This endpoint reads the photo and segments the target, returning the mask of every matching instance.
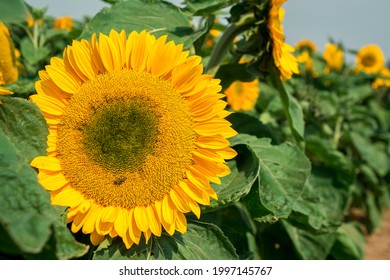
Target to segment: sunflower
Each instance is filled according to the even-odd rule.
[[[324,60],[326,61],[327,65],[324,71],[326,75],[327,74],[332,70],[339,71],[342,69],[343,63],[343,51],[335,44],[326,44],[325,49],[323,55]]]
[[[377,89],[381,87],[385,87],[390,88],[390,69],[386,68],[384,68],[380,71],[379,75],[372,84],[373,89]]]
[[[0,20],[0,65],[1,81],[3,84],[14,83],[18,78],[18,71],[16,62],[15,51],[14,46],[8,29]]]
[[[381,71],[384,66],[384,62],[385,62],[384,56],[380,48],[376,45],[369,45],[362,47],[358,52],[356,58],[356,72],[362,71],[369,74],[370,73],[377,73]]]
[[[220,81],[202,73],[201,57],[188,56],[189,52],[173,42],[166,42],[167,36],[157,38],[145,31],[138,33],[134,31],[127,37],[125,31],[117,32],[112,30],[108,36],[104,34],[94,34],[90,40],[75,41],[64,50],[63,59],[53,57],[45,70],[39,72],[40,80],[36,82],[37,94],[30,99],[39,106],[49,126],[47,156],[36,157],[30,164],[38,169],[38,179],[42,186],[51,192],[52,204],[69,206],[68,217],[73,233],[81,230],[85,234],[89,234],[92,244],[97,245],[107,236],[120,236],[127,248],[139,243],[142,233],[147,243],[151,235],[160,236],[163,228],[170,236],[176,231],[184,234],[188,225],[184,213],[193,212],[199,219],[200,213],[199,204],[208,205],[211,198],[217,199],[216,192],[210,187],[210,182],[220,184],[220,178],[231,173],[224,160],[235,158],[236,152],[230,148],[228,138],[237,134],[225,118],[229,113],[224,110],[226,103],[222,99]]]
[[[257,99],[259,95],[259,90],[258,79],[250,82],[246,82],[236,81],[231,84],[228,89],[225,90],[225,94],[227,98],[228,103],[232,109],[237,111],[242,110],[252,110],[255,105]]]
[[[304,67],[305,71],[309,72],[313,77],[317,77],[318,75],[315,70],[314,67],[313,59],[311,57],[309,51],[305,49],[305,50],[301,51],[303,52],[297,56],[297,59],[298,63]]]
[[[279,70],[280,74],[283,79],[290,78],[292,77],[293,73],[297,74],[299,73],[297,60],[291,52],[294,52],[294,48],[285,42],[285,37],[283,31],[283,27],[281,23],[283,21],[285,10],[280,6],[287,0],[271,0],[271,7],[269,12],[268,27],[270,34],[272,45],[272,51],[274,62]]]
[[[72,18],[68,16],[63,16],[65,17],[59,17],[54,20],[53,27],[55,29],[64,30],[68,30],[66,31],[71,32],[74,24]]]
[[[317,48],[314,42],[310,40],[306,39],[303,39],[297,43],[295,48],[299,50],[305,50],[310,52],[311,53],[316,51],[317,49]]]

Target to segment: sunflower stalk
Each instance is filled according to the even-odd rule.
[[[212,51],[208,64],[206,68],[206,72],[214,76],[217,72],[221,62],[230,48],[232,44],[235,37],[246,30],[248,30],[255,23],[255,19],[253,14],[247,14],[242,17],[239,21],[232,24],[227,27],[223,33],[220,39],[217,43]]]

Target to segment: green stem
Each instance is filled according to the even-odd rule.
[[[212,51],[208,64],[206,68],[206,72],[214,76],[218,70],[220,64],[223,59],[230,48],[232,44],[235,37],[244,31],[250,28],[255,23],[255,19],[253,14],[248,14],[243,16],[239,21],[228,26],[223,33],[221,37],[217,43]]]
[[[333,140],[337,148],[339,140],[341,137],[342,136],[341,127],[344,120],[344,118],[343,116],[339,116],[337,119],[335,129]]]

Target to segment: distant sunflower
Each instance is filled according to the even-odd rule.
[[[268,29],[270,33],[272,44],[272,51],[275,65],[276,65],[283,79],[290,78],[292,77],[293,73],[297,74],[299,73],[297,60],[291,52],[294,52],[294,48],[285,42],[285,37],[283,31],[283,27],[281,23],[283,21],[285,10],[280,6],[287,0],[271,0],[271,7],[269,13],[268,25]]]
[[[341,70],[344,63],[343,58],[344,53],[343,52],[336,44],[326,44],[325,49],[323,55],[324,60],[326,61],[327,65],[324,71],[326,73],[324,74],[329,74],[331,70],[339,71]]]
[[[245,82],[237,81],[233,82],[225,92],[227,99],[228,103],[232,109],[237,111],[242,110],[252,110],[254,107],[259,95],[259,89],[258,80],[255,80],[251,82]]]
[[[380,71],[379,75],[372,84],[372,87],[375,89],[382,88],[380,87],[385,87],[390,88],[390,69],[386,68],[384,68]]]
[[[299,64],[300,64],[304,67],[304,71],[310,72],[313,77],[319,76],[318,75],[315,70],[314,67],[313,59],[311,57],[309,51],[305,50],[303,52],[297,56],[297,60]]]
[[[318,49],[317,48],[314,42],[310,40],[306,39],[303,39],[297,43],[295,48],[299,50],[305,50],[310,52],[314,52]]]
[[[71,32],[73,27],[74,23],[71,17],[67,16],[62,16],[64,17],[59,17],[54,20],[53,27],[55,29],[64,30],[68,30],[66,31]]]
[[[384,56],[380,48],[376,45],[369,45],[362,47],[358,52],[356,58],[356,71],[362,71],[368,73],[377,73],[381,71],[384,66],[385,61]]]
[[[39,73],[41,80],[36,83],[37,94],[30,98],[39,106],[49,126],[48,155],[35,158],[31,164],[39,170],[38,178],[42,186],[51,192],[52,204],[69,206],[68,217],[73,233],[81,230],[85,234],[90,234],[91,242],[97,246],[107,235],[111,237],[120,236],[127,248],[139,243],[142,233],[147,242],[151,235],[160,236],[163,227],[171,236],[176,230],[184,234],[188,226],[184,213],[191,212],[200,217],[200,204],[209,205],[210,198],[217,199],[216,192],[210,187],[210,182],[221,183],[219,178],[231,173],[224,160],[234,158],[236,153],[229,145],[227,138],[236,135],[229,122],[224,119],[229,113],[224,110],[226,103],[221,98],[219,81],[202,73],[201,57],[188,56],[189,52],[173,42],[166,42],[167,36],[156,38],[145,31],[138,33],[134,31],[127,37],[125,31],[119,33],[113,30],[108,35],[100,34],[99,38],[94,34],[90,40],[75,41],[65,49],[63,59],[53,57],[46,70]]]

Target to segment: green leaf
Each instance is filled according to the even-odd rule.
[[[215,77],[221,80],[222,91],[225,91],[234,81],[250,82],[256,79],[257,77],[249,72],[247,68],[247,64],[241,63],[243,64],[224,64],[219,67]]]
[[[231,173],[221,179],[221,185],[211,184],[213,189],[215,190],[218,196],[218,201],[212,200],[209,206],[204,209],[209,210],[214,210],[217,208],[229,205],[240,200],[240,198],[248,194],[253,184],[258,176],[260,166],[259,161],[255,153],[249,149],[246,145],[238,145],[234,147],[238,154],[235,159],[229,161],[228,163]]]
[[[191,260],[224,259],[226,260],[238,258],[234,248],[218,227],[212,224],[197,222],[189,222],[186,234],[175,233],[172,237],[163,231],[162,237],[152,237],[148,244],[142,239],[140,245],[133,245],[128,251],[122,240],[118,238],[114,239],[111,244],[102,244],[97,250],[94,255],[94,259],[106,260],[110,259],[127,260],[143,260],[147,259],[170,260]]]
[[[239,133],[247,134],[255,136],[259,138],[271,138],[273,143],[278,144],[278,140],[271,129],[266,125],[261,122],[258,118],[247,113],[241,112],[237,112],[228,116],[227,119],[232,124],[232,128]]]
[[[270,139],[263,138],[259,139],[252,136],[240,134],[236,138],[235,142],[248,145],[255,153],[259,159],[260,164],[259,181],[259,196],[261,204],[278,218],[286,217],[291,213],[293,205],[302,193],[305,183],[310,173],[311,166],[309,161],[301,150],[296,146],[290,143],[285,143],[278,146],[274,146],[270,144]]]
[[[6,240],[10,246],[1,246],[0,252],[13,256],[21,256],[25,258],[71,258],[80,256],[86,253],[86,247],[76,242],[64,223],[63,224],[57,212],[50,203],[49,193],[38,184],[36,173],[25,161],[25,159],[20,157],[16,149],[0,128],[0,240]]]
[[[47,47],[35,48],[32,42],[29,38],[26,38],[21,41],[21,44],[20,49],[23,56],[30,65],[34,65],[45,59],[49,56],[51,50]]]
[[[337,238],[332,249],[331,254],[334,259],[341,260],[360,260],[364,259],[365,238],[361,231],[359,223],[353,222],[349,222],[351,223],[346,223],[341,226],[337,231]]]
[[[185,49],[189,48],[195,40],[204,34],[205,30],[194,31],[190,23],[190,19],[181,12],[179,8],[172,4],[164,1],[150,1],[132,0],[117,3],[108,8],[104,8],[95,16],[91,20],[84,30],[79,39],[83,38],[88,39],[95,33],[101,32],[107,34],[113,29],[120,31],[123,29],[127,31],[127,34],[134,30],[140,32],[145,29],[157,37],[168,34],[168,40],[173,40],[176,44],[183,43]]]
[[[366,193],[365,203],[367,208],[368,220],[368,225],[367,225],[369,233],[370,233],[374,230],[373,229],[377,228],[381,225],[382,219],[382,215],[377,203],[375,195],[372,192],[368,191]]]
[[[275,70],[271,72],[272,81],[275,86],[278,90],[279,96],[282,102],[287,119],[293,136],[297,143],[300,144],[304,141],[304,121],[302,109],[300,105],[296,99],[290,94],[286,91],[282,82],[279,75],[279,72]]]
[[[209,15],[209,14],[230,6],[240,1],[238,0],[187,0],[186,3],[186,7],[185,5],[184,11],[188,12],[194,16],[205,16]]]
[[[314,234],[304,230],[295,227],[285,221],[281,221],[288,234],[294,245],[296,251],[300,257],[305,260],[323,260],[327,258],[330,253],[335,241],[337,236],[336,233]]]
[[[341,224],[344,218],[347,208],[349,204],[350,192],[345,189],[337,187],[337,176],[334,175],[335,171],[322,167],[313,167],[313,168],[302,195],[293,206],[293,214],[290,215],[289,222],[294,224],[295,226],[315,232],[316,231],[325,233],[328,232],[334,232]]]
[[[381,149],[375,145],[368,139],[355,132],[351,132],[350,135],[352,141],[356,149],[359,153],[363,160],[376,171],[379,175],[384,176],[389,172],[390,168],[390,164],[389,159],[384,150]]]
[[[24,162],[29,164],[35,157],[46,154],[46,140],[48,133],[48,128],[45,120],[38,107],[34,104],[21,98],[7,97],[0,97],[1,104],[0,107],[0,127],[4,133],[17,149]]]
[[[7,23],[20,23],[26,20],[27,17],[26,8],[23,0],[0,0],[0,7],[1,5],[0,14],[0,21]]]

